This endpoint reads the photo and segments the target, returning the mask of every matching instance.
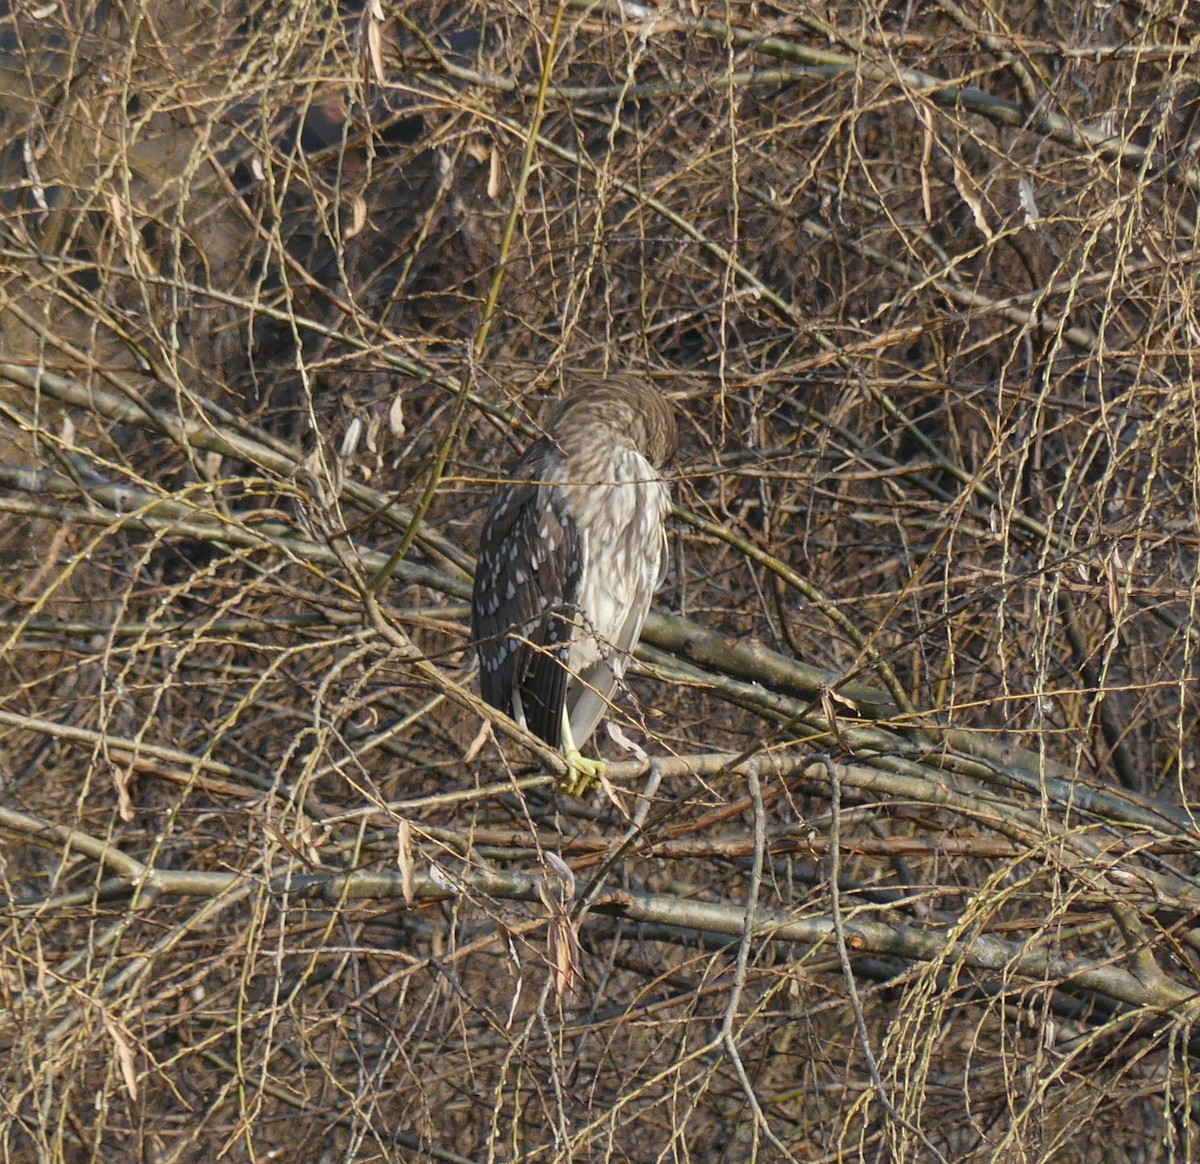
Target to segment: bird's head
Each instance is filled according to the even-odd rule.
[[[602,379],[581,380],[555,405],[547,419],[545,427],[547,434],[565,447],[578,446],[576,441],[594,441],[599,437],[617,446],[635,448],[654,468],[662,468],[678,451],[679,437],[675,415],[668,401],[652,383],[631,374],[617,373]]]

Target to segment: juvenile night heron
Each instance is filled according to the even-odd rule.
[[[602,770],[602,763],[585,759],[578,751],[594,731],[620,681],[665,568],[665,517],[670,507],[669,490],[659,471],[677,450],[678,432],[670,406],[653,386],[627,374],[579,385],[550,412],[541,437],[527,449],[495,496],[483,528],[472,599],[472,630],[479,649],[482,696],[563,753],[572,771],[565,790],[578,795]]]

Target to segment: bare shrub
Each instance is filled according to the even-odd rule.
[[[768,5],[384,4],[20,2],[0,17],[0,809],[3,1152],[6,1159],[291,1160],[1190,1160],[1197,972],[1197,536],[1196,31],[1185,5]],[[465,620],[477,525],[493,483],[570,377],[629,368],[650,376],[677,401],[685,448],[674,469],[673,564],[603,751],[614,791],[585,803],[553,795],[556,761],[479,705]]]

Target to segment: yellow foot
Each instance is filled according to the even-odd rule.
[[[572,748],[565,751],[563,755],[570,770],[558,785],[559,790],[575,797],[581,797],[594,785],[599,783],[604,774],[606,766],[604,761],[597,759],[588,759],[577,750]]]

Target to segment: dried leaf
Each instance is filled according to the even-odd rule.
[[[1037,230],[1040,216],[1035,200],[1032,182],[1028,175],[1022,175],[1018,183],[1018,191],[1024,214],[1025,221],[1033,230]]]
[[[126,822],[131,822],[135,816],[135,812],[129,792],[129,786],[132,772],[130,768],[110,762],[109,772],[118,800],[118,812],[121,819]]]
[[[833,692],[828,684],[822,683],[820,689],[820,699],[823,712],[831,733],[839,747],[845,747],[839,724]]]
[[[272,841],[302,863],[310,867],[313,863],[303,851],[279,830],[268,822],[264,822],[262,826],[264,834]]]
[[[136,1102],[138,1098],[137,1085],[136,1059],[131,1045],[119,1027],[110,1017],[107,1012],[101,1011],[102,1019],[105,1029],[113,1043],[123,1083],[132,1101]]]
[[[35,138],[32,125],[22,141],[22,153],[28,184],[27,190],[39,209],[38,221],[43,223],[50,212],[45,195],[45,190],[36,160],[45,154],[45,137],[39,133]]]
[[[368,56],[376,82],[381,86],[386,85],[383,56],[384,47],[383,28],[384,15],[381,3],[375,0],[364,10],[364,18],[366,25],[366,42]]]
[[[550,924],[547,934],[547,956],[552,978],[552,985],[556,1002],[560,1009],[569,1004],[575,996],[578,985],[583,981],[580,966],[580,949],[577,936],[569,920],[565,918],[555,918]]]
[[[932,200],[929,173],[934,144],[932,113],[928,106],[921,103],[918,107],[918,114],[923,130],[922,137],[923,143],[920,176],[923,208],[926,221],[932,222]]]
[[[573,900],[576,890],[576,880],[574,872],[561,857],[551,851],[547,851],[544,856],[547,864],[564,887],[564,896],[567,903]]]
[[[397,834],[397,861],[401,876],[402,891],[406,904],[412,905],[415,895],[415,869],[413,857],[411,823],[406,819],[402,819],[398,827]]]
[[[649,755],[640,745],[630,739],[618,724],[610,720],[606,722],[606,729],[611,739],[625,751],[633,754],[638,761],[644,763],[649,762]]]
[[[321,867],[322,863],[320,855],[319,839],[318,832],[314,829],[313,822],[307,817],[302,815],[296,820],[295,829],[299,844],[309,864],[314,867]]]
[[[519,1000],[521,996],[523,988],[523,975],[518,973],[513,991],[510,1007],[505,1025],[506,1030],[511,1029],[516,1017]]]
[[[550,969],[552,987],[559,1009],[569,1003],[582,979],[579,941],[569,912],[576,890],[575,875],[562,859],[552,852],[546,852],[545,857],[548,875],[539,882],[539,895],[551,918],[547,931],[547,962]]]
[[[296,476],[308,489],[314,501],[322,508],[327,509],[332,505],[336,493],[331,492],[329,479],[321,452],[321,448],[317,445],[297,467]]]
[[[487,187],[488,196],[494,201],[499,199],[501,190],[501,178],[502,174],[500,152],[494,145],[490,150],[489,163],[489,175]]]
[[[340,454],[343,459],[347,459],[353,456],[357,448],[363,428],[362,420],[357,416],[352,419],[343,436],[340,448]]]
[[[627,822],[632,819],[625,805],[617,793],[621,791],[610,781],[602,769],[598,774],[598,780],[600,787],[606,798]]]
[[[351,220],[343,229],[343,239],[348,240],[355,238],[363,229],[367,220],[367,206],[364,198],[360,194],[355,194],[350,199]]]
[[[388,411],[388,423],[391,434],[396,437],[402,437],[406,430],[403,417],[403,398],[398,392],[394,397]]]
[[[953,160],[954,182],[961,197],[971,210],[976,226],[989,242],[993,240],[994,234],[987,220],[985,212],[982,192],[959,157],[955,156]]]
[[[1124,571],[1124,564],[1118,547],[1114,546],[1111,552],[1104,560],[1104,568],[1107,602],[1111,616],[1115,621],[1119,616],[1121,607],[1120,578]]]
[[[469,746],[463,758],[464,762],[468,764],[474,762],[493,735],[491,721],[484,720],[481,725],[479,730]]]

